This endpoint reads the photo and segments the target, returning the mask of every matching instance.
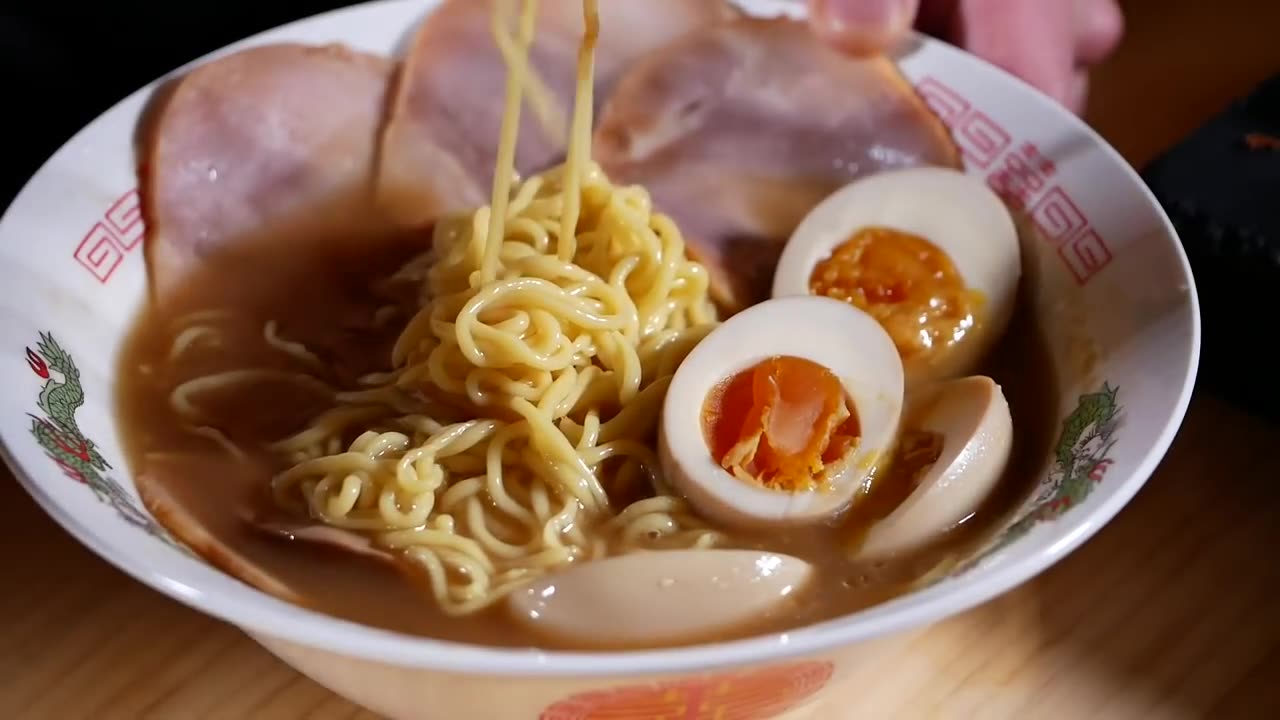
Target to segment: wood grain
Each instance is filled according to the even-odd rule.
[[[848,690],[848,716],[923,718],[1280,718],[1280,562],[1280,501],[1274,489],[1280,428],[1269,427],[1201,393],[1166,461],[1132,504],[1090,542],[1039,578],[991,603],[930,629],[887,654],[876,673]],[[234,629],[175,603],[122,575],[75,542],[43,515],[5,471],[0,478],[0,543],[10,564],[0,595],[0,718],[304,718],[318,720],[373,717],[291,670]],[[1130,34],[1118,55],[1096,74],[1089,120],[1135,164],[1141,165],[1270,73],[1280,70],[1280,3],[1143,0],[1126,3]]]

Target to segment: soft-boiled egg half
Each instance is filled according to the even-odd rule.
[[[673,376],[665,399],[659,436],[659,453],[665,479],[705,517],[735,527],[792,525],[831,519],[854,501],[881,460],[892,450],[904,399],[903,365],[893,341],[876,319],[852,305],[823,297],[801,295],[766,301],[734,315],[706,336],[686,357]]]
[[[799,224],[783,250],[774,276],[773,297],[816,294],[852,303],[875,317],[889,333],[903,358],[908,388],[925,381],[971,374],[1005,330],[1013,314],[1021,269],[1019,242],[1013,219],[1001,199],[980,179],[949,168],[923,167],[882,172],[858,179],[824,199]]]
[[[999,385],[987,376],[973,376],[929,385],[909,395],[894,463],[903,463],[908,467],[896,468],[888,474],[911,483],[906,499],[885,517],[872,526],[854,552],[857,559],[874,560],[918,550],[934,542],[978,511],[992,494],[1007,465],[1012,449],[1013,429],[1009,406]]]
[[[796,605],[816,571],[809,562],[787,555],[745,550],[697,549],[693,550],[645,551],[573,565],[541,577],[508,596],[507,610],[516,621],[540,635],[581,646],[621,648],[666,643],[693,642],[748,628]],[[633,622],[620,622],[618,618],[632,618]]]

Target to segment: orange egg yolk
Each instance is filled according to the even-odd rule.
[[[787,356],[772,357],[719,383],[705,399],[703,410],[704,433],[715,462],[741,480],[779,491],[795,492],[815,489],[825,478],[828,465],[845,460],[856,447],[860,433],[859,421],[839,379],[830,370],[810,360]]]
[[[810,277],[810,291],[814,294],[835,298],[852,304],[876,318],[889,334],[904,359],[924,357],[958,343],[976,324],[976,310],[983,300],[980,294],[966,288],[954,264],[944,251],[921,237],[889,228],[869,227],[860,230],[834,250],[830,256],[817,264]]]

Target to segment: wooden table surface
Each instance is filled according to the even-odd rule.
[[[847,717],[1116,718],[1277,718],[1280,713],[1280,504],[1275,488],[1280,428],[1266,426],[1200,391],[1170,455],[1131,505],[1091,541],[1038,579],[978,609],[937,625],[884,659],[882,676],[850,693]],[[299,675],[234,629],[176,603],[124,576],[81,546],[43,515],[5,470],[0,478],[0,545],[9,564],[0,593],[0,718],[351,718],[372,716]],[[1280,71],[1280,3],[1135,0],[1127,3],[1129,34],[1117,57],[1097,73],[1089,120],[1138,167],[1271,72]]]

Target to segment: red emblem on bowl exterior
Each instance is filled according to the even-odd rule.
[[[798,707],[824,687],[831,677],[834,667],[831,662],[802,662],[742,672],[586,692],[555,703],[540,714],[540,720],[768,720]]]

